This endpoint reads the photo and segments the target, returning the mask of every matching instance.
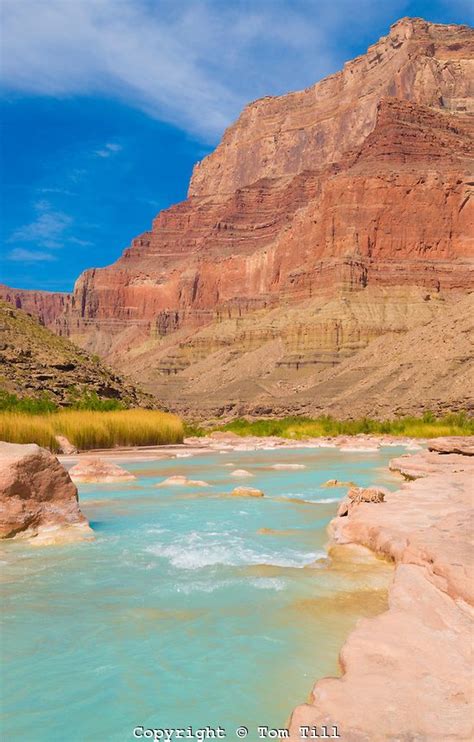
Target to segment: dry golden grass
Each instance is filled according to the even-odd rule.
[[[32,415],[21,413],[2,412],[0,415],[0,440],[15,443],[36,443],[41,446],[54,451],[58,449],[57,443],[55,439],[54,430],[50,421],[50,415]]]
[[[0,440],[21,443],[34,443],[57,451],[56,435],[64,435],[80,450],[99,448],[110,448],[116,446],[132,446],[157,445],[183,442],[183,424],[178,416],[153,410],[130,409],[130,410],[104,412],[90,411],[76,411],[62,410],[56,413],[40,415],[0,413]]]

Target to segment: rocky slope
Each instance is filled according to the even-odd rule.
[[[331,300],[316,299],[220,322],[191,333],[178,332],[174,346],[149,342],[122,357],[122,364],[130,376],[139,376],[144,386],[158,394],[166,403],[192,419],[211,419],[218,416],[303,414],[313,416],[328,413],[340,418],[370,416],[382,419],[398,414],[421,414],[425,409],[440,414],[450,411],[470,410],[472,406],[470,391],[474,383],[473,336],[474,297],[469,295],[455,302],[421,290],[399,291],[368,288],[360,292],[345,294]]]
[[[412,456],[401,457],[394,466],[411,478],[415,469],[417,479],[404,485],[398,492],[385,495],[382,502],[352,504],[347,515],[331,521],[330,532],[337,550],[343,545],[362,545],[394,560],[396,564],[395,577],[389,593],[389,610],[377,617],[360,621],[341,651],[340,662],[343,673],[342,678],[326,678],[316,683],[308,703],[296,709],[291,718],[291,740],[301,740],[300,726],[337,725],[340,736],[348,742],[380,742],[388,740],[472,740],[474,732],[472,713],[472,639],[474,595],[473,589],[474,549],[472,521],[474,516],[472,478],[474,471],[472,456],[423,452]]]
[[[3,289],[0,295],[39,314],[49,326],[146,381],[151,392],[161,393],[165,386],[172,404],[182,407],[193,391],[193,380],[210,371],[217,382],[202,390],[218,412],[227,393],[241,398],[244,409],[255,407],[262,388],[252,381],[242,388],[248,364],[274,373],[276,385],[281,380],[282,402],[288,406],[295,401],[286,380],[289,368],[301,377],[324,366],[336,366],[387,331],[403,332],[430,321],[472,288],[473,95],[474,33],[468,27],[431,24],[419,19],[402,19],[363,56],[345,65],[344,70],[303,91],[250,104],[213,153],[195,168],[187,200],[158,214],[150,231],[139,236],[112,267],[88,270],[78,280],[71,297]],[[235,365],[234,375],[226,373],[229,361]],[[442,407],[450,403],[449,395],[440,399]]]
[[[43,326],[33,317],[21,310],[12,308],[10,304],[0,301],[0,390],[19,395],[36,397],[42,392],[47,391],[52,399],[59,404],[69,403],[73,396],[80,397],[86,392],[96,392],[100,398],[121,400],[128,405],[151,404],[148,396],[110,370],[97,358],[93,357],[85,351],[75,346],[65,338],[59,337]]]

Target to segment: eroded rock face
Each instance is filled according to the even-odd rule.
[[[187,200],[158,214],[150,230],[137,237],[117,262],[106,268],[88,270],[79,277],[72,296],[62,299],[6,289],[0,294],[40,314],[48,323],[134,377],[145,381],[151,391],[186,413],[206,403],[219,415],[229,406],[233,414],[282,411],[300,400],[308,370],[317,376],[347,362],[386,332],[405,333],[443,315],[446,307],[472,286],[472,104],[473,31],[466,27],[431,24],[418,19],[403,19],[364,55],[347,64],[341,72],[304,91],[253,102],[225,135],[217,150],[195,168]],[[463,392],[452,398],[447,384],[435,392],[454,410],[463,407]],[[350,367],[334,383],[344,391],[353,387]],[[252,383],[239,383],[247,369],[254,370]],[[416,412],[416,393],[403,412]],[[465,353],[448,362],[465,367]],[[384,414],[398,413],[393,401]],[[329,412],[333,393],[322,406]]]
[[[18,536],[39,537],[45,540],[70,540],[87,537],[92,533],[84,516],[79,509],[77,490],[65,469],[51,453],[35,444],[21,445],[0,442],[0,538],[12,538]]]
[[[394,739],[437,741],[471,740],[474,735],[472,710],[472,639],[474,596],[473,489],[474,463],[471,456],[447,455],[428,452],[430,472],[421,469],[422,454],[404,458],[407,463],[411,457],[419,467],[405,464],[412,473],[418,471],[416,480],[404,484],[398,492],[386,493],[380,505],[362,501],[353,503],[346,517],[336,517],[329,526],[334,544],[363,546],[396,561],[395,577],[389,593],[389,610],[375,618],[360,620],[341,651],[342,678],[326,678],[315,683],[309,702],[297,708],[291,718],[291,740],[300,741],[300,726],[337,725],[341,738],[350,742],[387,742]]]
[[[277,97],[266,97],[249,104],[234,125],[229,128],[217,149],[195,167],[189,190],[190,195],[206,195],[221,192],[230,193],[263,177],[271,178],[298,173],[306,169],[316,154],[321,165],[339,160],[341,153],[361,144],[374,127],[377,103],[383,97],[390,96],[420,104],[452,111],[465,110],[466,100],[472,93],[469,76],[472,69],[468,58],[473,46],[473,38],[469,27],[436,25],[417,19],[405,18],[394,24],[386,37],[382,38],[363,55],[345,64],[343,70],[302,91]]]

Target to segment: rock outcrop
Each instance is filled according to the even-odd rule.
[[[368,503],[377,504],[383,502],[388,491],[384,488],[361,488],[353,485],[349,490],[346,496],[339,506],[337,513],[339,517],[347,516],[352,507],[361,503]]]
[[[204,403],[212,414],[272,411],[305,404],[299,393],[309,374],[330,373],[388,331],[399,335],[435,322],[472,287],[472,199],[473,113],[472,78],[474,35],[469,27],[428,23],[420,19],[402,19],[364,55],[345,65],[344,70],[301,92],[253,102],[224,136],[216,151],[195,167],[187,200],[160,213],[149,230],[136,238],[118,261],[107,268],[88,270],[77,280],[73,294],[62,299],[4,288],[0,295],[39,314],[51,327],[146,383],[148,388],[185,412],[198,412]],[[453,396],[448,388],[436,390],[444,407],[462,407],[462,395]],[[351,389],[348,372],[338,380],[344,391]]]
[[[379,742],[397,739],[451,742],[472,739],[474,735],[472,712],[472,642],[474,595],[474,514],[473,491],[474,462],[471,456],[458,456],[453,464],[452,455],[431,453],[432,470],[427,476],[405,484],[398,492],[386,494],[378,504],[361,501],[330,523],[332,543],[362,545],[396,562],[395,577],[389,593],[389,610],[375,618],[361,620],[346,642],[340,654],[342,678],[326,678],[315,683],[309,703],[296,708],[291,719],[291,740],[300,741],[300,726],[336,725],[342,739],[348,742]],[[419,463],[420,453],[410,458]],[[417,466],[407,466],[412,473]]]
[[[452,436],[448,437],[442,437],[431,440],[428,444],[428,450],[444,454],[452,454],[450,453],[472,456],[474,455],[474,439],[460,436]]]
[[[66,470],[51,453],[35,444],[21,445],[0,442],[0,538],[29,537],[36,537],[36,541],[41,543],[73,540],[90,537],[92,533],[84,516],[79,509],[77,490]]]
[[[398,472],[408,480],[416,479],[430,476],[444,471],[447,465],[454,472],[463,472],[473,469],[473,465],[464,455],[453,453],[446,454],[441,457],[437,452],[423,451],[415,455],[406,455],[395,458],[390,461],[390,469]]]

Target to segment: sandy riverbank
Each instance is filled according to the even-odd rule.
[[[336,725],[343,742],[378,742],[383,740],[430,741],[470,740],[474,738],[472,706],[472,648],[474,605],[474,515],[473,500],[474,456],[423,451],[412,456],[400,457],[392,462],[392,467],[411,479],[396,492],[389,494],[381,504],[362,503],[353,507],[347,517],[336,517],[329,526],[332,544],[357,544],[395,560],[396,570],[390,590],[388,611],[372,619],[362,619],[347,640],[340,654],[342,678],[323,678],[314,686],[309,702],[294,710],[290,724],[292,742],[301,740],[300,726]]]

